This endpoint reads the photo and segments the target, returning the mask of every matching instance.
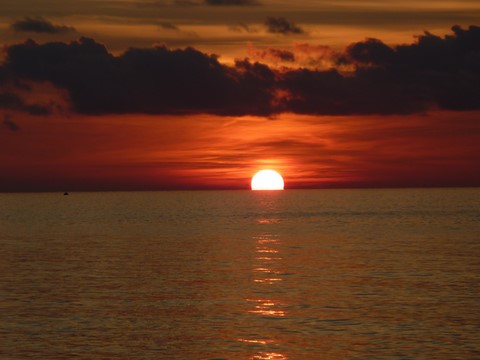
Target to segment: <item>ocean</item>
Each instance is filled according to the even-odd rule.
[[[460,189],[428,189],[334,190],[134,192],[72,193],[68,196],[58,193],[0,194],[0,359],[347,359],[480,359],[480,188]]]

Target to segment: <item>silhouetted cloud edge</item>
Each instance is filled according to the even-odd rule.
[[[413,114],[434,108],[452,110],[480,110],[480,27],[474,26],[465,29],[454,25],[452,34],[441,37],[425,32],[412,44],[391,47],[374,38],[352,44],[336,57],[337,65],[350,66],[352,70],[348,75],[336,69],[316,70],[303,68],[275,69],[261,63],[248,60],[238,60],[232,67],[220,63],[217,56],[204,53],[192,48],[172,49],[162,46],[146,49],[132,48],[115,57],[101,44],[92,39],[84,38],[69,43],[57,42],[38,44],[31,40],[7,47],[3,72],[15,78],[32,81],[47,81],[68,91],[74,111],[85,114],[132,113],[163,114],[185,114],[206,113],[220,115],[250,115],[269,116],[284,112],[323,115],[394,114]],[[268,54],[289,61],[295,61],[295,53],[277,52]]]

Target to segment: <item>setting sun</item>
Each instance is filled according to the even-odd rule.
[[[277,172],[273,170],[261,170],[254,175],[251,181],[251,190],[284,190],[284,181],[281,175]]]

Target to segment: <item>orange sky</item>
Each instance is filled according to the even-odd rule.
[[[411,44],[425,29],[446,43],[452,26],[457,24],[465,28],[479,23],[480,5],[479,1],[312,1],[243,1],[213,5],[208,1],[113,1],[101,0],[72,4],[50,0],[43,2],[5,0],[0,5],[0,41],[5,49],[0,74],[0,191],[150,190],[155,189],[247,189],[254,172],[271,167],[284,175],[286,188],[432,186],[480,186],[480,110],[475,99],[462,102],[455,97],[455,93],[479,88],[444,89],[454,99],[429,100],[417,108],[405,90],[392,93],[405,98],[405,114],[394,98],[389,106],[368,97],[365,106],[346,101],[353,109],[343,111],[334,103],[342,100],[321,89],[332,86],[324,77],[332,67],[345,77],[359,77],[378,63],[362,63],[347,46],[374,36],[393,48],[397,44]],[[203,107],[194,96],[179,115],[139,106],[116,111],[115,103],[103,108],[102,101],[109,101],[109,95],[83,103],[86,94],[77,92],[78,78],[59,79],[52,75],[27,73],[38,64],[20,63],[8,50],[32,37],[38,45],[59,42],[68,44],[82,36],[91,37],[114,56],[120,57],[129,48],[151,48],[153,44],[165,44],[170,50],[190,46],[204,54],[217,54],[222,71],[238,71],[248,77],[239,79],[255,89],[248,78],[249,70],[235,70],[234,59],[248,59],[264,64],[275,75],[273,102],[284,101],[288,104],[262,114],[253,108],[245,111],[209,104]],[[320,76],[319,89],[300,76],[303,67]],[[478,76],[478,57],[470,56],[472,65],[461,64]],[[50,26],[50,30],[33,28],[32,18]],[[99,81],[90,85],[94,93],[100,87],[115,90]],[[427,64],[428,79],[434,82],[443,75],[432,76]],[[133,99],[137,90],[134,86],[126,92]],[[86,109],[94,103],[101,111]],[[120,94],[118,98],[128,102],[130,97]],[[382,100],[383,94],[371,92]],[[308,98],[308,104],[296,102]]]
[[[71,190],[221,188],[248,188],[251,176],[262,168],[275,168],[284,175],[287,188],[309,187],[394,186],[451,186],[476,185],[480,181],[478,145],[480,141],[478,122],[480,112],[461,113],[462,123],[455,112],[440,112],[406,117],[400,116],[320,117],[283,114],[273,119],[257,117],[213,117],[209,115],[183,116],[154,116],[128,115],[95,117],[75,116],[68,118],[52,117],[45,121],[26,116],[17,124],[21,129],[15,132],[0,129],[4,150],[0,155],[2,170],[1,187],[10,190],[50,190],[67,189]]]

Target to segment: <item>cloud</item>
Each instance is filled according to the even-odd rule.
[[[303,67],[318,69],[330,69],[338,65],[338,60],[341,54],[334,50],[328,46],[324,45],[318,45],[306,43],[297,43],[293,45],[291,51],[295,54],[295,58],[298,63]]]
[[[337,68],[341,72],[351,71],[354,67],[346,62],[344,54],[325,45],[318,45],[306,43],[293,43],[290,47],[266,48],[255,47],[252,43],[248,43],[246,48],[248,57],[256,61],[276,64],[281,62],[283,66],[287,66],[290,68],[298,67],[316,70],[328,70],[333,68]]]
[[[179,114],[204,113],[231,115],[244,115],[248,114],[265,115],[271,113],[272,96],[270,89],[274,82],[274,74],[266,65],[238,62],[234,68],[220,64],[216,56],[208,55],[191,48],[180,50],[171,50],[163,46],[146,49],[130,49],[118,57],[110,54],[104,46],[91,39],[82,38],[70,43],[54,42],[40,45],[30,40],[22,44],[9,47],[7,51],[7,68],[21,78],[37,81],[48,81],[57,86],[68,90],[75,111],[87,114],[122,113]]]
[[[452,27],[453,34],[440,37],[427,32],[417,37],[417,41],[412,44],[391,47],[376,39],[369,39],[349,45],[342,56],[336,55],[338,64],[353,66],[353,71],[346,74],[337,69],[323,70],[294,69],[284,73],[275,86],[288,92],[279,103],[283,110],[303,114],[331,114],[335,115],[352,114],[413,114],[436,108],[461,111],[480,109],[480,27],[474,26],[464,29],[458,26]]]
[[[13,132],[19,131],[20,129],[20,128],[16,123],[11,120],[10,116],[7,115],[6,114],[2,123],[7,129]]]
[[[206,5],[217,6],[253,6],[260,5],[259,1],[253,0],[204,0]]]
[[[376,65],[383,64],[381,65],[391,64],[395,56],[395,51],[391,48],[379,40],[373,38],[369,38],[362,42],[354,43],[347,48],[347,53],[350,60],[359,64],[367,64]]]
[[[13,93],[9,92],[0,93],[0,109],[4,109],[15,110],[27,113],[34,116],[47,115],[50,113],[50,109],[42,105],[34,104],[27,104],[17,95]]]
[[[268,17],[264,23],[267,28],[267,31],[271,33],[287,35],[292,34],[301,34],[305,33],[303,29],[295,24],[282,17]]]
[[[337,115],[356,114],[409,114],[427,110],[429,104],[428,99],[415,85],[397,78],[392,78],[388,73],[375,69],[357,73],[353,76],[344,76],[334,69],[326,71],[319,71],[304,69],[287,72],[282,81],[282,87],[288,90],[290,95],[284,98],[284,109],[301,114]]]
[[[17,32],[28,32],[39,33],[56,34],[75,33],[77,29],[63,25],[56,25],[47,20],[40,17],[34,18],[27,17],[21,20],[18,20],[11,25],[12,29]]]
[[[86,114],[128,113],[167,114],[187,114],[204,113],[222,115],[248,115],[271,116],[283,112],[322,115],[385,114],[412,114],[434,109],[461,110],[480,110],[480,27],[472,26],[465,30],[455,25],[452,34],[442,37],[426,33],[418,37],[413,44],[391,47],[374,38],[352,44],[342,52],[333,52],[326,47],[301,45],[300,50],[294,46],[292,51],[281,49],[270,49],[258,55],[289,61],[303,55],[307,61],[325,56],[332,65],[337,64],[338,68],[293,68],[277,70],[261,63],[244,60],[228,65],[220,63],[217,56],[206,54],[192,48],[172,50],[162,46],[146,49],[133,48],[120,55],[112,55],[103,45],[85,37],[71,43],[55,42],[41,44],[31,41],[7,47],[4,70],[19,80],[49,82],[67,91],[74,111]],[[0,97],[3,107],[23,109],[27,106],[11,95]]]
[[[177,26],[169,22],[159,22],[158,25],[160,27],[163,29],[169,30],[173,30],[177,31],[180,29]]]
[[[419,99],[423,97],[436,104],[439,108],[454,110],[472,110],[480,108],[480,48],[480,27],[474,25],[465,30],[458,26],[452,27],[453,35],[447,35],[443,38],[427,32],[417,38],[414,44],[390,47],[375,39],[368,39],[363,42],[353,44],[347,48],[345,61],[355,65],[357,69],[356,74],[358,78],[368,78],[374,81],[376,75],[383,73],[383,78],[390,79],[389,89],[403,87],[403,91],[410,91]],[[375,84],[380,85],[380,79]]]
[[[275,63],[280,62],[285,62],[290,63],[295,62],[296,58],[295,59],[295,54],[291,51],[286,49],[278,48],[270,48],[262,49],[256,48],[252,45],[248,45],[247,50],[248,56],[252,58],[257,61],[271,62]]]

